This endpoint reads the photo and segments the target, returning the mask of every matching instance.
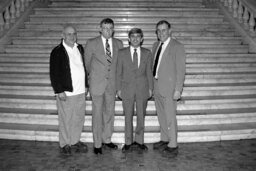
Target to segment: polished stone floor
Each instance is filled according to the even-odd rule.
[[[60,154],[57,142],[44,142],[9,140],[0,140],[0,170],[3,171],[71,171],[256,171],[256,139],[248,140],[215,142],[199,143],[187,143],[179,144],[179,154],[176,156],[170,156],[164,155],[159,152],[152,149],[152,144],[147,144],[149,148],[148,152],[133,151],[126,154],[122,153],[120,149],[116,150],[104,150],[102,155],[96,156],[92,150],[92,143],[88,144],[89,148],[88,153],[73,153],[72,156],[64,156]]]

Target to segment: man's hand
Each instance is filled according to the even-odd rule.
[[[149,98],[147,99],[150,99],[152,97],[153,93],[151,89],[149,89]]]
[[[58,94],[58,98],[62,101],[66,101],[66,96],[65,92],[60,93]]]
[[[181,93],[180,92],[176,90],[174,93],[173,99],[175,100],[179,100],[181,97]]]
[[[121,99],[122,99],[121,94],[121,90],[118,90],[117,92],[117,96]]]
[[[85,96],[89,95],[88,94],[88,88],[85,88]]]

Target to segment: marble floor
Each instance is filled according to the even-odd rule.
[[[104,150],[102,155],[96,156],[92,151],[93,145],[88,143],[89,149],[87,153],[74,153],[70,156],[64,156],[60,154],[57,142],[20,141],[18,140],[4,140],[0,139],[0,170],[3,171],[256,171],[256,139],[249,140],[231,141],[196,143],[185,143],[179,144],[179,154],[176,156],[167,156],[158,151],[153,150],[152,144],[146,144],[149,148],[148,152],[133,151],[129,153],[125,154],[121,152],[121,149],[116,150]],[[118,145],[121,148],[121,144]]]

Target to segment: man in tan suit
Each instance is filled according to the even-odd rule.
[[[94,154],[102,154],[102,146],[112,149],[117,149],[117,145],[113,144],[111,141],[111,137],[113,132],[114,126],[115,99],[116,92],[115,79],[117,56],[118,50],[123,47],[122,41],[112,37],[114,32],[114,23],[112,19],[106,18],[101,21],[100,26],[100,31],[101,35],[95,38],[89,39],[86,44],[85,49],[85,60],[86,65],[89,75],[89,86],[90,94],[92,97],[92,124],[94,147]]]
[[[157,23],[156,27],[156,31],[159,41],[154,44],[152,50],[154,57],[153,69],[154,85],[154,95],[157,113],[160,126],[160,136],[161,140],[153,145],[153,149],[163,149],[163,153],[173,154],[177,154],[178,150],[177,139],[177,125],[176,112],[177,100],[179,100],[182,92],[185,75],[185,53],[184,46],[176,40],[171,37],[171,26],[169,22],[162,20]]]
[[[150,50],[140,47],[143,41],[143,33],[141,29],[137,28],[132,28],[128,34],[130,46],[122,49],[118,51],[117,72],[117,85],[118,95],[122,100],[123,107],[125,116],[125,144],[121,151],[125,152],[130,150],[131,144],[141,150],[146,150],[148,149],[144,142],[144,119],[145,117],[148,98],[152,96],[153,85],[152,66],[152,55]],[[137,125],[135,132],[135,140],[133,143],[133,126],[134,104],[136,102]]]

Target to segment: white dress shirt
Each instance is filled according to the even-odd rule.
[[[65,91],[65,92],[67,96],[71,96],[80,94],[85,93],[85,73],[81,55],[77,47],[78,46],[77,43],[75,43],[73,48],[69,46],[63,41],[63,45],[66,50],[68,54],[70,66],[72,82],[73,90],[73,92],[71,92]]]
[[[135,48],[132,46],[130,46],[130,51],[132,60],[133,62],[133,57],[134,49],[137,49],[138,61],[138,69],[140,65],[141,53],[141,48],[139,47]]]
[[[166,48],[170,41],[170,37],[164,42],[163,43],[161,51],[158,62],[158,65],[157,65],[155,78],[158,78],[158,72],[160,64],[162,59],[163,53],[164,53]],[[158,51],[159,47],[161,44],[161,42],[158,47],[156,53]]]

